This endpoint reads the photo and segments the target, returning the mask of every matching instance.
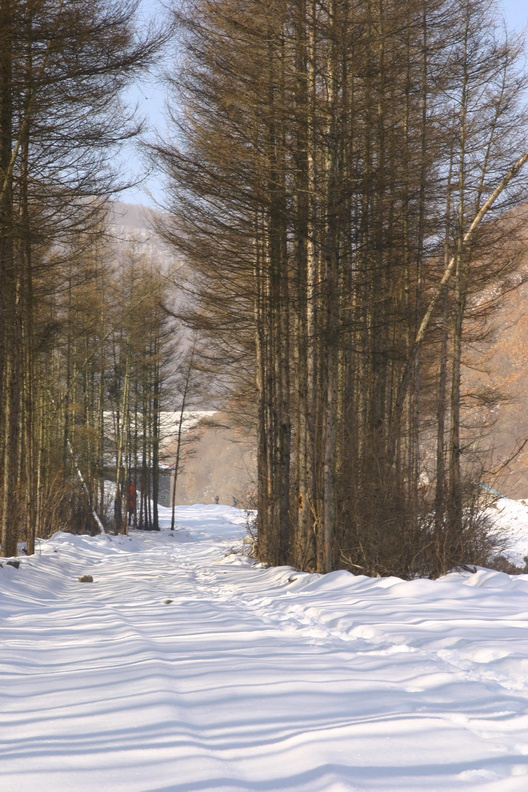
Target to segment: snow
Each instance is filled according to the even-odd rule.
[[[528,785],[528,578],[483,569],[450,574],[439,580],[372,579],[339,571],[323,576],[297,572],[289,567],[263,568],[238,552],[244,536],[244,514],[232,507],[198,506],[177,508],[178,531],[168,531],[169,510],[162,510],[165,528],[159,533],[88,537],[59,533],[39,544],[37,555],[20,559],[20,569],[4,564],[0,570],[0,712],[0,765],[2,792],[115,792],[446,792],[526,792]],[[83,575],[92,575],[93,583],[77,582]]]
[[[488,511],[493,521],[496,530],[507,539],[507,548],[504,555],[510,562],[523,569],[526,565],[525,558],[528,554],[528,499],[522,499],[518,501],[503,497],[498,499]]]

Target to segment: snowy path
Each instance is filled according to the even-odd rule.
[[[437,792],[444,791],[527,792],[528,784],[528,579],[482,570],[473,575],[452,575],[440,581],[357,578],[340,571],[323,577],[297,573],[288,568],[260,569],[227,550],[243,536],[240,512],[221,506],[179,508],[179,532],[91,538],[59,534],[42,545],[38,556],[21,560],[21,568],[0,568],[0,787],[3,792],[274,792]],[[93,575],[94,583],[76,582],[84,574]]]

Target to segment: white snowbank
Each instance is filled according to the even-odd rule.
[[[524,560],[528,553],[528,499],[522,499],[517,501],[506,498],[499,498],[493,507],[488,510],[497,530],[507,539],[507,548],[504,556],[517,566],[524,568],[526,562]]]

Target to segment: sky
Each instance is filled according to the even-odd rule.
[[[124,191],[120,196],[123,201],[154,207],[164,203],[164,188],[160,175],[154,173],[148,174],[146,165],[137,144],[129,144],[120,157],[120,167],[130,180],[142,179],[141,183]],[[140,117],[144,117],[146,126],[144,137],[149,138],[156,134],[169,135],[165,113],[165,90],[159,77],[153,75],[146,78],[138,85],[133,86],[128,93],[128,101],[132,104],[137,104]],[[509,27],[517,31],[528,29],[528,0],[500,0],[499,5],[503,12]],[[140,11],[140,19],[144,21],[149,19],[157,21],[163,19],[165,12],[160,0],[141,0]]]
[[[160,65],[138,83],[131,86],[125,98],[129,105],[137,107],[138,116],[144,120],[144,131],[142,138],[149,140],[158,134],[163,136],[168,133],[165,109],[166,91],[159,73],[164,65]],[[130,181],[141,180],[139,184],[126,190],[119,196],[120,200],[152,207],[162,204],[164,192],[162,180],[159,174],[150,173],[140,146],[136,141],[126,145],[120,157],[120,168]],[[139,12],[140,25],[146,25],[150,22],[162,23],[168,14],[159,0],[141,0]],[[166,63],[170,58],[170,52],[166,57]],[[165,5],[169,5],[171,0],[166,0]]]
[[[513,28],[520,30],[528,24],[528,4],[527,0],[502,0],[502,6],[509,25]]]

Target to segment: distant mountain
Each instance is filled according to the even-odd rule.
[[[149,246],[152,252],[165,258],[176,258],[175,252],[161,239],[155,229],[156,223],[163,218],[162,212],[139,205],[115,201],[110,204],[109,219],[110,229],[117,239],[121,239],[125,242],[135,239]]]
[[[187,302],[187,298],[183,291],[177,288],[192,280],[190,272],[174,248],[161,238],[156,228],[165,217],[162,212],[144,206],[117,201],[110,203],[109,218],[109,231],[115,243],[127,246],[133,241],[139,243],[142,251],[160,263],[165,273],[171,272],[171,279],[175,284],[174,292],[169,303],[171,309],[177,311]],[[184,330],[184,337],[188,336]]]
[[[144,206],[117,201],[112,201],[110,207],[110,221],[111,225],[124,231],[132,232],[143,232],[151,234],[153,221],[162,214],[157,211]]]

